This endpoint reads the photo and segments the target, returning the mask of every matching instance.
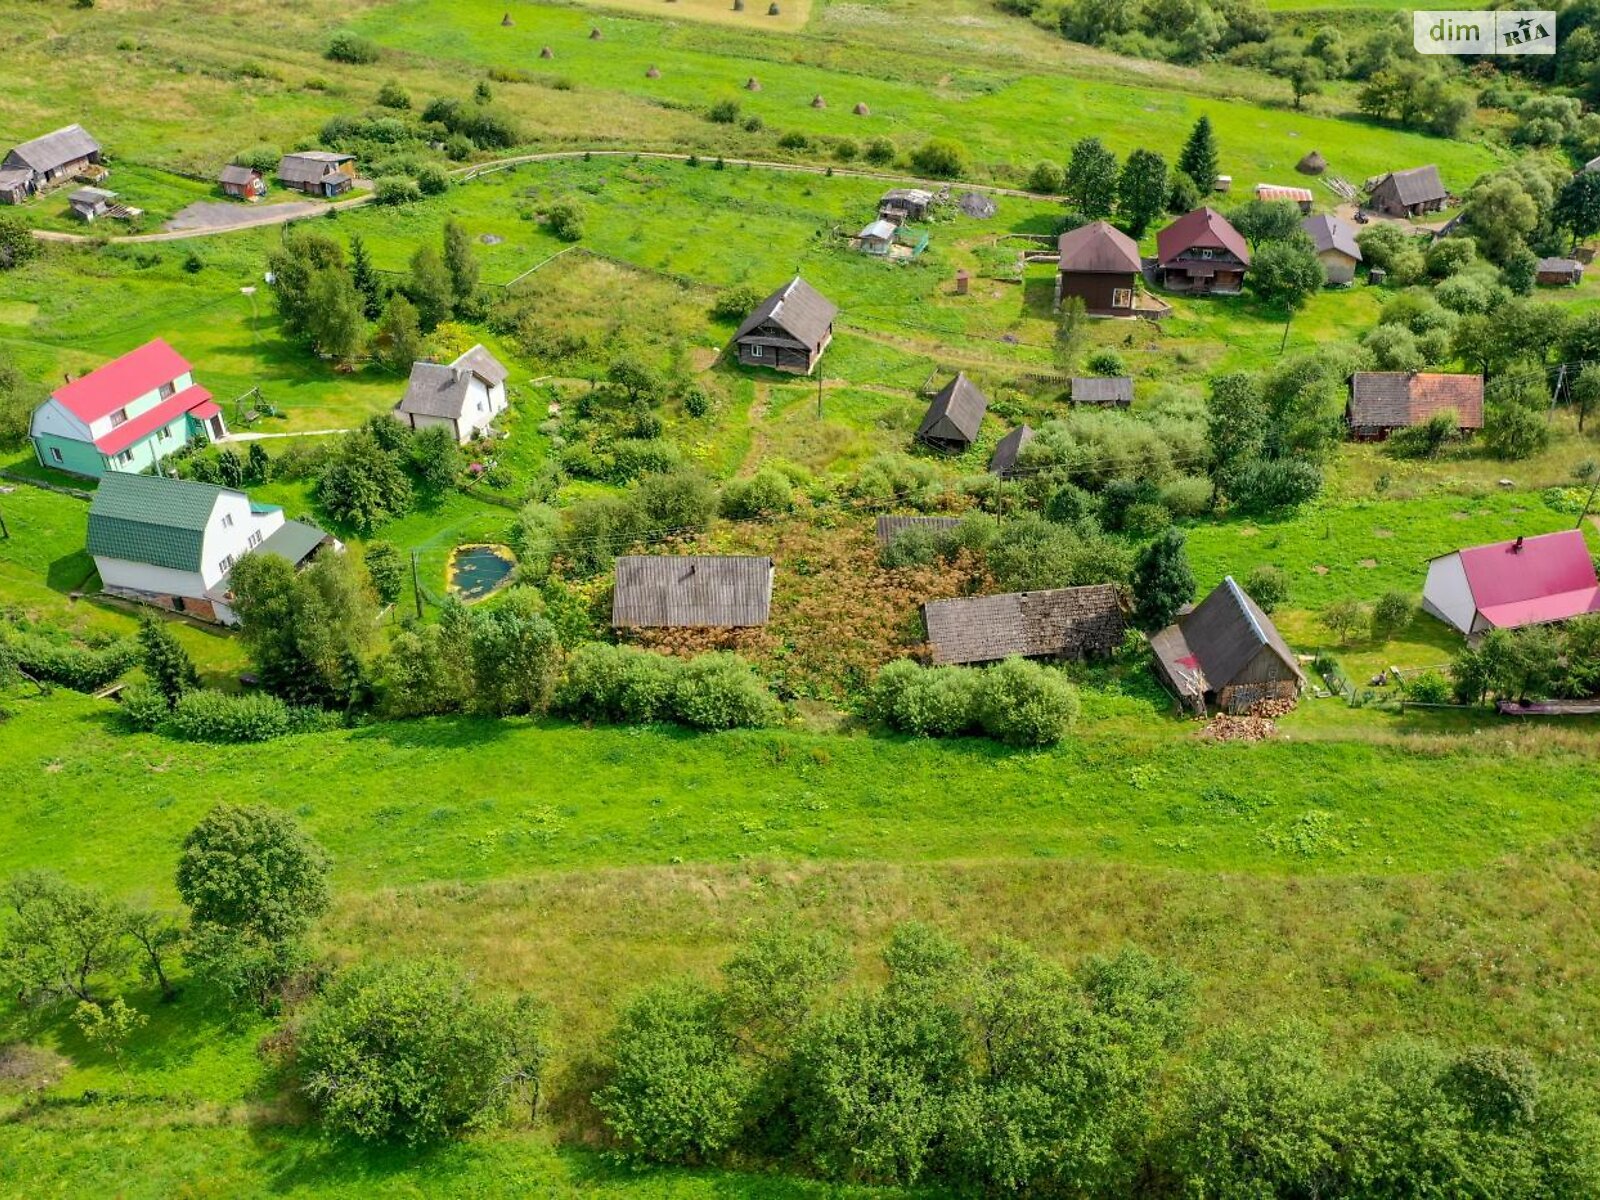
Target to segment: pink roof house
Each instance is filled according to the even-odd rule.
[[[1424,609],[1470,637],[1496,628],[1511,628],[1555,622],[1600,611],[1600,585],[1591,553],[1581,531],[1571,530],[1464,549],[1432,560],[1424,590]]]

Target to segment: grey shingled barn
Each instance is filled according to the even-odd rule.
[[[1436,165],[1426,166],[1388,173],[1373,181],[1369,188],[1368,207],[1377,212],[1399,218],[1418,216],[1439,211],[1445,204],[1448,196]]]
[[[1203,714],[1209,702],[1230,713],[1246,712],[1259,701],[1296,699],[1306,681],[1294,655],[1268,616],[1230,576],[1198,605],[1150,639],[1158,674],[1186,707]]]
[[[32,194],[59,185],[100,164],[102,153],[101,145],[78,124],[72,124],[16,146],[8,152],[0,166],[0,203],[20,203]]]
[[[1117,589],[1108,583],[1091,586],[930,601],[922,607],[931,659],[937,665],[995,662],[1010,657],[1079,659],[1110,656],[1121,642],[1124,625]]]
[[[741,365],[769,368],[795,374],[810,374],[831,342],[838,309],[798,276],[762,302],[741,325],[734,338]]]
[[[937,449],[956,452],[968,449],[977,439],[989,399],[963,373],[959,373],[934,398],[916,434],[917,439]]]
[[[774,564],[769,557],[737,556],[635,556],[621,556],[616,560],[612,623],[615,628],[745,628],[765,625],[769,618]]]

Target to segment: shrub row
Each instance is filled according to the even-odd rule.
[[[231,694],[211,689],[187,691],[170,710],[163,695],[148,684],[135,684],[123,692],[121,715],[128,726],[141,731],[159,731],[184,740],[217,744],[237,744],[269,741],[286,735],[337,728],[342,722],[338,715],[318,709],[286,705],[280,698],[262,693]]]
[[[13,642],[18,666],[31,677],[82,692],[92,693],[113,682],[133,666],[139,659],[138,644],[132,639],[123,639],[101,647],[93,647],[31,635],[24,635]]]
[[[982,735],[1015,745],[1050,746],[1066,738],[1079,713],[1077,690],[1057,671],[1031,661],[1013,658],[988,668],[946,667],[924,668],[909,660],[898,660],[880,669],[868,698],[872,717],[903,733],[934,737]]]
[[[711,653],[687,661],[628,646],[592,643],[579,647],[570,658],[556,701],[557,709],[580,719],[616,723],[675,722],[695,729],[716,730],[773,725],[782,714],[778,702],[749,665],[732,653]]]

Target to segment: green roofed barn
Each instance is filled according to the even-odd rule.
[[[90,508],[87,544],[107,593],[225,624],[238,623],[229,603],[228,576],[236,561],[253,551],[280,555],[299,567],[326,545],[342,548],[336,540],[313,525],[286,520],[280,507],[253,503],[244,492],[214,485],[155,476],[110,473],[103,477]]]

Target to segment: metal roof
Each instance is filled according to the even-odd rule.
[[[102,476],[91,505],[88,523],[87,548],[90,554],[183,571],[200,570],[205,530],[219,498],[230,490],[211,484],[110,471]]]
[[[1421,424],[1437,413],[1449,409],[1457,413],[1459,429],[1481,429],[1484,424],[1484,383],[1482,375],[1391,372],[1358,372],[1353,375],[1348,413],[1351,426],[1361,428],[1399,428]]]
[[[298,565],[318,547],[328,536],[323,530],[311,524],[293,521],[286,522],[255,547],[255,552],[274,555],[285,559],[294,565]]]
[[[15,146],[7,157],[14,157],[35,171],[42,173],[90,156],[102,150],[100,144],[79,124],[75,123]]]
[[[1255,194],[1257,199],[1268,202],[1286,201],[1296,203],[1311,203],[1314,199],[1313,193],[1308,189],[1299,186],[1258,183],[1255,187]]]
[[[1203,207],[1186,214],[1157,233],[1158,261],[1163,267],[1190,249],[1198,248],[1221,249],[1229,251],[1247,267],[1252,260],[1246,241],[1223,215],[1210,207]]]
[[[1493,626],[1505,628],[1562,620],[1600,610],[1600,588],[1594,564],[1582,531],[1573,529],[1463,549],[1457,552],[1477,610]]]
[[[1310,238],[1318,254],[1334,251],[1344,254],[1359,262],[1363,256],[1356,239],[1356,232],[1353,226],[1335,216],[1320,214],[1304,218],[1300,227]]]
[[[814,350],[821,346],[828,336],[839,309],[798,276],[765,299],[741,325],[735,339],[743,339],[760,325],[771,322],[796,341]]]
[[[87,424],[106,416],[136,399],[178,378],[191,370],[190,364],[163,339],[158,338],[55,390],[51,396],[76,417]]]
[[[1081,587],[931,601],[923,606],[931,658],[935,664],[991,662],[1014,656],[1045,657],[1110,654],[1122,640],[1123,622],[1117,590],[1112,584],[1100,584]]]
[[[867,226],[857,235],[860,240],[893,240],[899,227],[887,219],[878,219]]]
[[[918,439],[934,439],[948,441],[962,441],[969,445],[977,439],[988,401],[983,392],[962,373],[958,373],[934,398],[917,432]]]
[[[1059,269],[1064,272],[1091,273],[1137,274],[1141,269],[1141,260],[1137,245],[1132,239],[1102,220],[1062,233],[1058,241]]]
[[[770,557],[698,556],[621,556],[616,560],[612,623],[614,627],[655,628],[666,627],[735,628],[766,625],[769,617],[773,568]]]

